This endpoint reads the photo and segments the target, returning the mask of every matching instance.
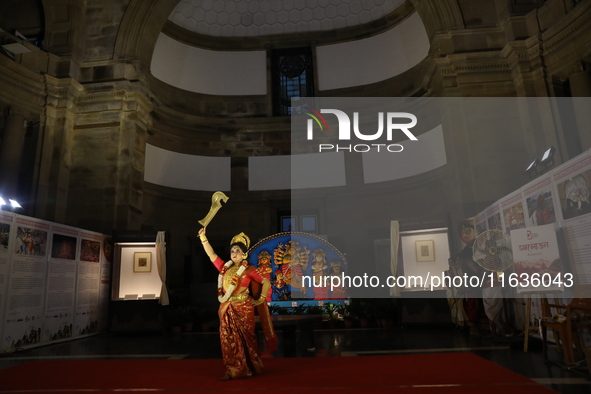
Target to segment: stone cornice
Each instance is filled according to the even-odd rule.
[[[49,75],[44,75],[47,92],[48,96],[65,97],[70,96],[75,97],[83,91],[83,86],[72,78],[56,78]]]
[[[591,1],[582,1],[575,7],[571,11],[565,18],[542,33],[542,37],[544,52],[550,52],[560,45],[566,40],[571,38],[580,31],[589,31],[589,26],[591,26],[591,19],[589,16],[591,12]]]
[[[43,76],[28,70],[5,57],[0,55],[0,80],[5,81],[3,82],[14,84],[20,87],[24,87],[31,92],[38,94],[43,94],[45,89],[44,88]]]
[[[436,67],[440,69],[442,74],[447,75],[451,75],[463,72],[507,70],[511,68],[510,62],[505,59],[499,58],[499,51],[491,51],[489,52],[482,52],[461,54],[449,55],[444,58],[433,59]]]
[[[500,52],[499,55],[504,59],[520,61],[529,61],[541,57],[543,53],[539,36],[534,36],[523,40],[517,40],[509,42]]]
[[[132,100],[145,101],[146,103],[150,103],[151,93],[142,83],[134,83],[127,81],[122,82],[106,83],[101,83],[84,85],[84,91],[80,93],[77,97],[78,102],[92,102],[110,100]]]

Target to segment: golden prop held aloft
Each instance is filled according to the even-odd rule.
[[[209,224],[218,211],[222,207],[221,200],[225,203],[230,199],[222,192],[218,191],[212,195],[212,204],[210,209],[207,215],[203,219],[198,221],[198,223],[205,227]]]

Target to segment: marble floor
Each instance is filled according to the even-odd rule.
[[[448,327],[407,327],[390,329],[320,329],[314,331],[314,349],[310,348],[310,344],[297,340],[295,357],[357,356],[447,352],[471,352],[497,364],[562,393],[591,393],[591,376],[585,363],[572,369],[560,364],[560,355],[555,345],[549,345],[548,359],[544,358],[539,342],[533,341],[530,349],[526,354],[523,350],[523,342],[517,338],[495,339],[479,336],[470,336],[468,332],[455,330]],[[104,334],[0,355],[0,369],[35,360],[92,359],[183,359],[208,358],[221,359],[218,332],[193,332],[177,334]],[[274,356],[284,357],[280,349]],[[278,331],[280,342],[283,332]]]

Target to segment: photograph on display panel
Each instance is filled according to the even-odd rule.
[[[26,255],[45,256],[46,254],[47,238],[48,234],[47,231],[18,226],[17,228],[16,241],[14,245],[16,254]]]
[[[553,184],[549,173],[529,185],[523,188],[523,192],[526,202],[526,209],[525,214],[528,227],[534,226],[539,226],[556,222],[556,211],[554,205],[554,195],[552,190]]]
[[[552,192],[549,190],[527,198],[526,201],[528,213],[528,221],[534,226],[549,224],[556,222],[556,217],[553,202]]]
[[[557,187],[559,195],[564,219],[568,219],[591,213],[591,202],[590,198],[591,192],[591,170],[587,170],[583,172],[557,184]]]
[[[4,252],[8,252],[8,248],[10,232],[10,224],[4,223],[0,223],[0,253]]]
[[[88,262],[100,262],[100,248],[101,244],[97,241],[82,239],[81,244],[81,251],[80,260]]]
[[[54,233],[52,237],[52,244],[51,257],[57,259],[75,260],[76,256],[77,238],[65,235]]]
[[[488,229],[491,230],[493,229],[498,230],[502,230],[501,217],[501,213],[497,213],[488,218]]]
[[[525,220],[523,212],[523,204],[520,202],[503,210],[503,215],[505,223],[505,231],[509,233],[512,230],[518,229],[525,228]]]

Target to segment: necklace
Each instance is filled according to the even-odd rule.
[[[218,276],[218,299],[220,303],[226,302],[230,297],[233,293],[242,275],[248,266],[248,262],[245,260],[243,260],[240,267],[232,277],[230,285],[225,293],[223,289],[224,279],[224,275],[228,272],[229,275],[231,275],[231,268],[234,264],[231,260],[226,262]]]

